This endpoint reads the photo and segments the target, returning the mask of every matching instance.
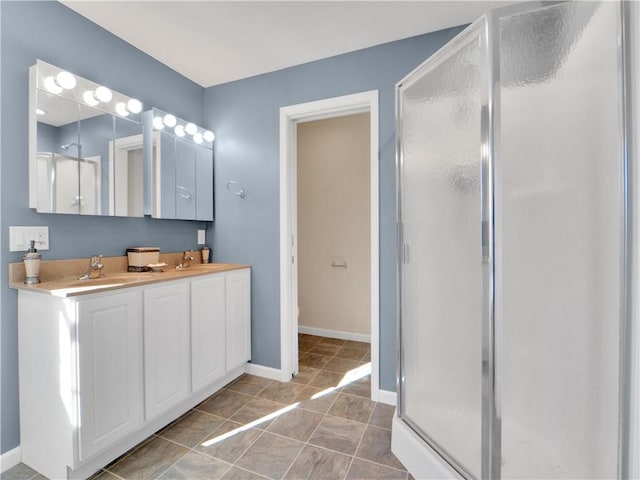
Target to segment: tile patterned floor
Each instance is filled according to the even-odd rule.
[[[411,479],[405,468],[390,451],[391,429],[393,407],[370,401],[370,375],[366,366],[370,361],[369,344],[300,334],[300,373],[289,384],[249,375],[244,375],[94,475],[94,480],[177,479]],[[2,474],[2,480],[47,480],[23,463]]]

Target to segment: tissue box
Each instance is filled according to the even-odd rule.
[[[128,259],[128,271],[142,272],[151,270],[146,266],[150,264],[155,264],[159,262],[160,249],[157,247],[133,247],[126,250]]]

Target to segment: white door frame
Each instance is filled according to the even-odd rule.
[[[281,336],[281,381],[291,380],[291,374],[298,371],[297,355],[298,301],[297,241],[297,195],[297,123],[368,112],[370,113],[370,158],[371,272],[371,399],[377,402],[379,398],[379,143],[378,118],[378,90],[365,92],[295,105],[280,107],[280,280]]]

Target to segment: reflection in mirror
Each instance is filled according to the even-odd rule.
[[[29,192],[30,206],[40,212],[97,215],[143,216],[142,104],[138,101],[42,61],[30,68],[30,135]]]
[[[145,113],[145,124],[153,126],[144,130],[148,139],[146,143],[152,151],[153,193],[152,217],[157,218],[165,218],[208,221],[213,221],[213,149],[214,133],[164,111],[155,108]]]

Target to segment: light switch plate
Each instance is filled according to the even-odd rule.
[[[21,251],[27,251],[30,245],[30,240],[35,240],[35,246],[37,250],[49,250],[49,233],[48,226],[10,226],[10,252]]]
[[[205,230],[198,230],[198,232],[197,241],[198,245],[202,245],[206,244]]]

